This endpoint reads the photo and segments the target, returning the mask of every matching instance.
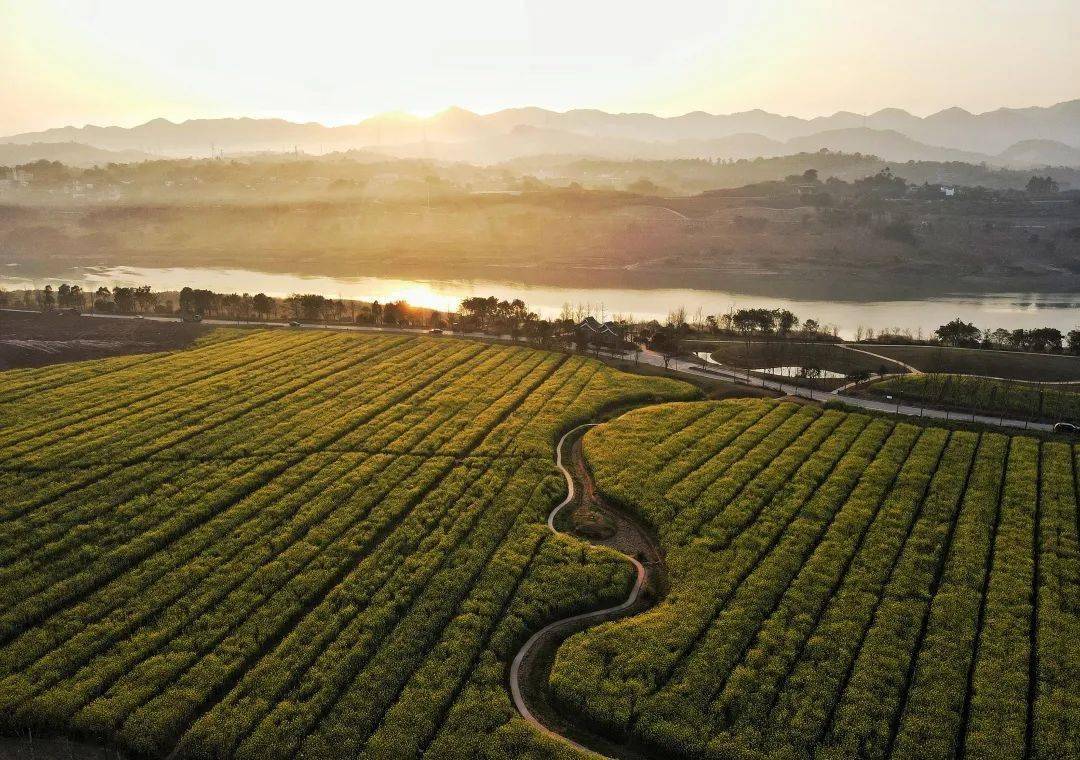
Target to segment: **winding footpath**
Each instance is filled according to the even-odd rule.
[[[530,708],[522,682],[525,677],[526,663],[534,657],[540,645],[551,637],[564,636],[582,629],[591,621],[606,622],[619,617],[638,603],[649,579],[649,574],[645,566],[637,559],[624,553],[624,557],[634,565],[636,572],[636,580],[626,600],[615,606],[567,617],[548,624],[532,635],[517,653],[512,662],[509,673],[509,686],[515,707],[524,719],[541,732],[593,757],[609,757],[603,753],[593,748],[585,746],[548,725],[538,716],[538,712]],[[565,478],[567,486],[567,496],[548,514],[547,525],[551,533],[560,533],[554,524],[560,512],[574,501],[578,491],[573,475],[564,462],[564,448],[567,441],[580,431],[595,426],[600,423],[587,423],[574,428],[562,436],[556,447],[556,465]],[[635,524],[636,529],[644,537],[644,532]]]

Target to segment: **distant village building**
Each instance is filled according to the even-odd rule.
[[[590,315],[574,327],[575,342],[581,345],[592,344],[612,348],[620,348],[623,343],[623,337],[622,328],[614,322],[609,321],[601,323]]]

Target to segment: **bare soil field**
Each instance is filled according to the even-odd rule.
[[[200,325],[150,320],[111,319],[65,314],[42,314],[0,310],[0,370],[25,367],[38,367],[52,364],[122,355],[181,349],[188,346],[211,329]]]

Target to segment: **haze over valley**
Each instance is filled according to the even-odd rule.
[[[0,156],[21,156],[21,162],[58,156],[64,142],[77,163],[115,161],[131,160],[133,151],[165,157],[206,157],[227,154],[300,151],[313,154],[357,150],[391,156],[490,164],[528,156],[559,155],[612,159],[735,159],[769,157],[822,150],[872,154],[890,161],[926,160],[983,163],[1006,167],[1080,166],[1080,99],[1045,107],[999,109],[975,115],[955,106],[921,118],[895,107],[864,115],[843,111],[809,120],[757,110],[724,115],[696,112],[666,118],[644,113],[610,113],[591,109],[558,112],[532,107],[508,109],[481,115],[454,106],[427,118],[385,113],[350,125],[329,127],[316,123],[297,123],[281,119],[200,119],[176,123],[160,118],[132,128],[109,126],[61,127],[0,137]],[[79,156],[74,145],[114,152]]]
[[[0,0],[0,760],[1080,760],[1080,4],[1076,0],[867,2],[863,0],[498,0],[260,3],[207,0]]]

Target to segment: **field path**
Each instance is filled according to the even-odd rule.
[[[916,375],[923,374],[922,371],[912,365],[897,359],[863,349],[844,344],[840,344],[845,348],[854,352],[863,354],[899,365],[903,367],[912,374]]]
[[[546,700],[546,681],[555,651],[566,638],[593,625],[629,616],[652,606],[654,602],[643,595],[651,580],[663,571],[662,553],[649,532],[624,512],[613,509],[597,496],[593,482],[581,452],[581,437],[587,429],[600,423],[588,423],[574,428],[562,436],[556,447],[556,465],[567,482],[567,495],[548,515],[547,526],[554,533],[561,533],[555,523],[563,509],[579,500],[604,514],[617,527],[613,535],[603,539],[579,539],[618,550],[634,565],[636,572],[635,582],[626,600],[615,606],[579,614],[549,623],[530,637],[514,657],[509,672],[509,686],[515,706],[523,718],[543,733],[594,757],[639,758],[643,755],[598,735],[584,727],[570,724]],[[563,457],[569,447],[569,469]]]

